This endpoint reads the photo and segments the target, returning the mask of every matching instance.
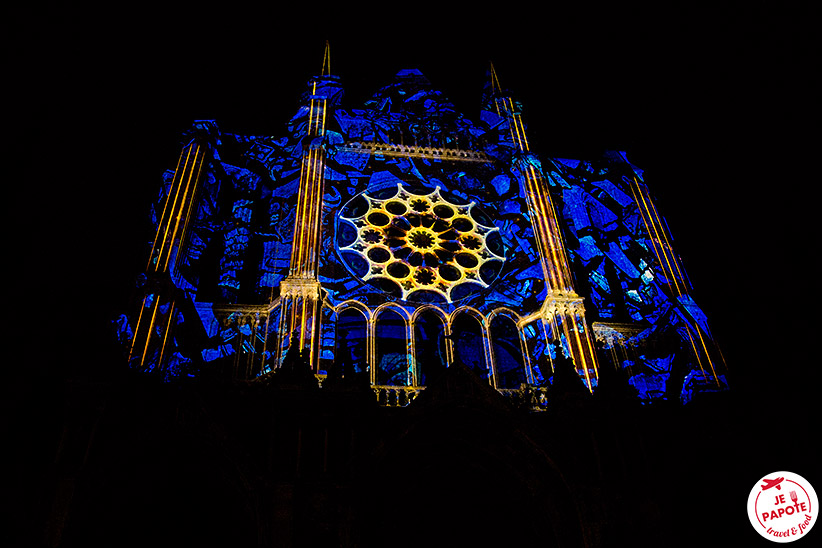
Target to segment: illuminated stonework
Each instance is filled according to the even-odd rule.
[[[343,208],[339,222],[350,225],[350,229],[341,231],[343,242],[338,241],[340,251],[353,274],[404,300],[430,300],[430,292],[436,293],[449,302],[489,285],[496,277],[505,260],[498,228],[493,227],[489,217],[475,202],[461,203],[438,187],[428,194],[414,193],[398,182],[395,192],[382,191],[375,197],[364,191]]]
[[[167,170],[160,199],[154,206],[155,240],[149,253],[142,299],[133,316],[119,318],[117,329],[131,367],[170,378],[215,373],[234,379],[266,381],[279,375],[288,355],[299,356],[322,383],[366,379],[384,405],[406,405],[444,369],[460,363],[506,396],[531,401],[531,408],[543,410],[560,354],[570,359],[589,392],[597,391],[601,372],[624,371],[641,400],[689,399],[697,392],[725,389],[724,362],[703,314],[692,298],[685,269],[672,247],[672,238],[639,169],[621,152],[608,152],[600,159],[542,158],[529,144],[520,106],[500,87],[493,69],[484,89],[478,119],[468,119],[417,70],[403,70],[361,105],[346,106],[341,78],[330,74],[327,48],[321,75],[311,80],[282,136],[248,136],[222,131],[213,120],[196,122],[186,138],[176,170]]]

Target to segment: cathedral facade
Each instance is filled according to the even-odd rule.
[[[130,367],[166,378],[212,376],[265,383],[297,367],[309,370],[318,384],[355,381],[369,384],[381,405],[406,406],[444,370],[459,362],[498,392],[540,411],[550,405],[548,392],[560,363],[570,363],[586,390],[595,393],[602,378],[614,372],[625,378],[641,402],[662,399],[688,401],[696,392],[725,390],[724,363],[704,315],[690,295],[690,284],[667,227],[638,168],[620,151],[595,159],[545,158],[531,148],[521,105],[500,85],[492,67],[476,120],[463,114],[417,70],[403,70],[361,106],[346,106],[341,79],[331,73],[328,51],[320,75],[310,81],[285,132],[280,136],[230,134],[214,121],[197,121],[185,135],[178,163],[167,171],[151,216],[156,228],[134,312],[119,319],[118,330]]]
[[[743,512],[693,514],[707,503],[722,506],[738,492],[723,468],[752,459],[729,413],[725,366],[644,177],[622,151],[587,160],[541,157],[529,141],[523,110],[490,70],[476,120],[463,114],[417,70],[403,70],[361,106],[346,106],[341,80],[330,72],[327,53],[322,71],[310,81],[282,136],[233,134],[213,121],[198,121],[183,135],[179,160],[167,170],[151,214],[155,230],[131,310],[115,322],[127,368],[106,363],[103,379],[46,379],[22,390],[10,389],[19,417],[40,417],[36,429],[14,420],[10,445],[22,454],[13,470],[11,520],[23,526],[8,545],[62,547],[174,545],[227,547],[540,546],[572,547],[729,545],[751,531]]]

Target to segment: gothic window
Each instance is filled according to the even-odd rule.
[[[519,388],[521,384],[527,381],[518,331],[516,325],[511,319],[501,315],[496,315],[491,323],[490,330],[495,363],[495,371],[498,388]]]
[[[489,374],[483,341],[483,330],[479,320],[469,313],[463,312],[458,315],[452,324],[452,330],[454,343],[455,359],[463,364],[481,378],[487,379]]]
[[[351,368],[354,373],[364,373],[367,369],[367,323],[364,314],[360,311],[352,307],[346,309],[340,313],[336,324],[337,332],[337,354],[336,358],[338,366]]]
[[[535,382],[538,384],[544,383],[553,373],[548,346],[546,345],[546,341],[550,339],[552,335],[549,328],[546,333],[545,326],[541,320],[536,320],[524,325],[523,328],[523,333],[526,343],[527,352],[531,362],[531,368]]]
[[[424,386],[430,384],[431,379],[444,369],[447,361],[445,351],[444,326],[442,318],[430,309],[419,315],[414,323],[415,358],[417,369],[417,383]]]
[[[407,340],[406,334],[407,322],[400,314],[387,308],[378,314],[376,322],[376,384],[391,386],[410,386]]]

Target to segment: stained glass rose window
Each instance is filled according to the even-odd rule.
[[[504,261],[504,252],[499,232],[486,211],[475,202],[466,202],[436,187],[433,191],[413,190],[400,183],[395,187],[370,193],[366,191],[351,200],[340,212],[337,243],[340,253],[352,273],[375,286],[405,300],[434,301],[438,300],[455,301],[488,286],[497,277]]]

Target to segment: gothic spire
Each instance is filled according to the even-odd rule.
[[[330,47],[329,42],[327,39],[325,43],[325,48],[323,58],[323,62],[321,72],[321,76],[331,76],[330,63]]]
[[[490,66],[490,76],[491,80],[490,82],[492,90],[492,94],[502,94],[502,89],[499,83],[498,76],[497,76],[493,62],[489,62]]]

